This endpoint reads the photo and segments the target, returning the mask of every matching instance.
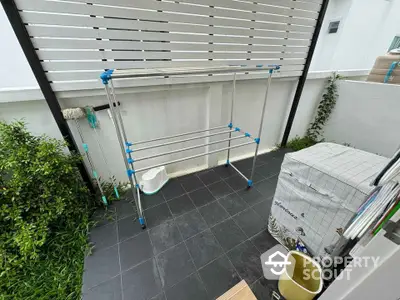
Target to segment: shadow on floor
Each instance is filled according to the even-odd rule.
[[[265,280],[262,274],[260,255],[277,243],[266,229],[271,205],[283,156],[288,151],[280,150],[259,156],[254,180],[255,186],[247,191],[245,181],[231,168],[222,166],[170,180],[157,195],[143,196],[142,201],[147,226],[147,230],[142,230],[135,217],[133,206],[128,200],[117,202],[112,206],[110,220],[102,220],[91,232],[90,238],[95,247],[92,254],[86,258],[83,285],[83,300],[136,300],[159,299],[178,300],[215,299],[243,279],[249,284],[258,299],[271,299],[272,290],[277,290],[277,282]],[[252,164],[252,158],[233,163],[236,167],[249,177]]]

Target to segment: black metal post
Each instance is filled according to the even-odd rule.
[[[326,11],[328,6],[329,0],[324,0],[321,6],[315,29],[313,35],[308,53],[303,71],[301,76],[300,76],[296,91],[294,97],[292,105],[288,118],[287,122],[281,143],[281,146],[284,147],[286,146],[296,113],[298,106],[303,90],[308,73],[311,62],[317,42],[322,25]]]
[[[68,145],[69,151],[79,153],[78,148],[66,121],[63,117],[59,103],[53,90],[45,74],[45,72],[41,64],[34,47],[30,39],[29,35],[21,18],[18,9],[13,0],[1,0],[2,5],[10,23],[25,55],[37,81],[46,101],[53,116],[61,133]],[[82,161],[78,166],[81,176],[92,193],[95,191],[91,180]]]

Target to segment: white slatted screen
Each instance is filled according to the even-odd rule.
[[[87,81],[87,88],[95,87],[98,83],[97,77],[105,69],[147,68],[164,67],[233,65],[282,64],[282,75],[299,76],[303,68],[320,8],[322,0],[239,0],[180,0],[176,1],[156,0],[16,0],[17,6],[48,77],[56,91],[68,88],[82,88]]]

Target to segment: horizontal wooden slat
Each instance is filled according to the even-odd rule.
[[[16,2],[19,9],[43,12],[68,13],[75,14],[81,14],[114,17],[122,17],[134,19],[161,21],[173,21],[171,20],[165,20],[165,16],[172,15],[175,22],[180,22],[180,20],[189,17],[204,16],[210,19],[209,16],[229,18],[233,21],[236,19],[251,20],[267,22],[287,23],[308,26],[315,26],[316,19],[294,18],[284,15],[267,14],[255,13],[237,10],[230,10],[205,7],[181,4],[147,0],[134,1],[126,0],[124,3],[131,8],[93,5],[78,4],[63,2],[56,2],[41,0],[17,0]],[[157,10],[164,10],[160,5],[164,5],[173,6],[174,9],[166,10],[162,12],[157,12]],[[153,12],[139,9],[151,9],[156,11]],[[102,1],[104,0],[94,0],[90,2]],[[86,3],[86,0],[81,1]]]
[[[287,0],[256,0],[258,1],[250,0],[241,0],[247,2],[252,2],[252,3],[256,2],[259,4],[263,4],[293,8],[297,9],[306,10],[317,12],[319,11],[321,6],[320,3],[322,3],[322,0],[318,0],[314,3],[310,2]]]
[[[240,52],[238,53],[233,53],[199,52],[153,52],[131,51],[62,51],[41,50],[37,51],[40,60],[90,60],[113,59],[193,59],[245,59],[249,58],[252,59],[257,58],[257,59],[290,58],[305,58],[308,53],[285,53],[275,52],[253,53]]]
[[[316,19],[318,16],[318,12],[307,11],[275,6],[265,5],[270,3],[256,4],[252,3],[227,0],[179,0],[180,3],[188,3],[193,4],[214,6],[216,7],[228,9],[234,9],[248,11],[252,12],[253,11],[264,13],[284,15],[292,16],[296,17]],[[118,0],[116,2],[125,4],[128,0]],[[105,2],[108,0],[94,0],[101,2]],[[149,2],[153,0],[147,0]],[[263,2],[268,2],[267,0]]]
[[[210,61],[206,60],[190,61],[89,61],[91,62],[83,61],[70,61],[66,62],[64,61],[42,62],[44,69],[48,71],[62,71],[85,70],[114,69],[141,68],[173,67],[198,66],[215,66],[238,65],[246,64],[249,65],[267,64],[294,65],[304,64],[306,59],[286,59],[284,60],[236,60]]]
[[[202,26],[186,24],[166,23],[146,22],[134,20],[129,20],[106,18],[95,18],[87,16],[75,16],[65,15],[47,14],[27,12],[21,12],[21,16],[26,23],[50,25],[55,25],[81,27],[91,27],[119,29],[145,30],[160,31],[168,31],[190,33],[222,34],[227,35],[249,36],[270,37],[280,37],[308,39],[312,38],[312,33],[302,33],[298,32],[294,33],[290,32],[264,30],[245,28],[234,28]]]
[[[64,27],[29,26],[27,29],[30,35],[36,37],[52,37],[75,38],[91,38],[114,39],[157,41],[169,41],[192,42],[212,42],[223,43],[246,44],[280,45],[303,46],[307,46],[310,44],[310,40],[300,39],[281,39],[255,38],[235,36],[226,36],[191,34],[166,33],[135,31],[108,30],[104,29],[75,28]]]
[[[264,45],[260,45],[254,44],[250,45],[228,44],[211,44],[205,43],[201,44],[197,43],[181,43],[145,42],[124,41],[106,40],[86,40],[43,38],[33,38],[32,41],[35,48],[68,49],[102,49],[125,50],[145,50],[160,51],[164,50],[193,51],[247,51],[270,52],[307,52],[309,48],[305,46],[286,46]]]
[[[103,72],[100,68],[99,70],[91,71],[83,71],[61,72],[47,72],[46,74],[47,78],[51,81],[74,81],[85,80],[98,79],[100,75]],[[283,69],[285,73],[287,73],[304,70],[303,69],[304,65],[286,65]]]
[[[28,10],[53,13],[65,13],[86,16],[92,15],[101,16],[125,18],[130,19],[138,19],[152,21],[175,22],[191,24],[208,25],[216,26],[252,28],[259,29],[304,32],[313,32],[314,27],[290,24],[286,24],[289,18],[285,19],[279,16],[264,18],[262,22],[258,21],[223,18],[205,16],[182,14],[177,14],[166,12],[149,11],[124,9],[119,8],[79,4],[75,3],[67,3],[70,5],[65,5],[65,3],[55,2],[50,2],[42,0],[36,0],[34,4],[25,0],[17,0]]]
[[[182,13],[193,13],[207,15],[226,17],[232,17],[236,16],[240,19],[240,15],[235,13],[240,12],[247,14],[253,11],[260,13],[280,15],[285,15],[297,17],[315,19],[317,18],[317,14],[314,12],[298,10],[292,10],[288,8],[264,5],[260,5],[243,2],[228,0],[182,0],[175,2],[171,2],[151,0],[137,0],[133,1],[129,0],[121,0],[113,1],[111,5],[108,0],[91,0],[92,4],[108,5],[141,9],[159,10]],[[73,0],[74,2],[87,3],[86,0]],[[198,4],[195,6],[186,4],[192,4]],[[247,19],[249,15],[246,15],[245,19]],[[234,15],[230,15],[231,11]],[[238,10],[236,12],[232,9]],[[213,8],[207,6],[213,6]]]

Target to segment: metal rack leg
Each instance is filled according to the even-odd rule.
[[[254,155],[251,174],[250,177],[248,181],[248,188],[250,188],[253,184],[253,177],[254,175],[256,162],[259,148],[260,138],[261,136],[264,119],[266,106],[267,99],[272,77],[272,70],[270,70],[268,80],[267,79],[267,84],[264,101],[263,105],[262,112],[259,129],[257,138],[255,139],[256,143],[255,155]]]
[[[133,170],[130,167],[126,156],[125,143],[124,143],[119,124],[113,104],[115,96],[111,96],[110,89],[108,85],[109,84],[105,84],[105,88],[110,107],[110,110],[114,120],[114,124],[120,146],[121,151],[124,161],[128,176],[131,187],[132,195],[135,201],[136,206],[138,211],[139,220],[141,224],[142,228],[145,228],[146,226],[144,221],[142,209],[140,203],[140,198],[135,193],[135,189],[138,190],[136,184],[132,178],[132,174]]]
[[[233,125],[233,116],[235,99],[236,89],[236,73],[234,73],[233,79],[232,94],[231,99],[231,103],[230,122],[228,126],[228,127],[232,129]],[[231,149],[228,149],[227,154],[227,160],[225,166],[227,167],[229,166],[230,150]],[[232,146],[231,145],[231,140],[229,140],[228,143],[228,147]],[[232,132],[229,132],[229,139],[231,138]]]
[[[112,80],[110,80],[111,89],[112,95],[112,99],[115,105],[115,111],[117,115],[118,121],[122,134],[125,146],[126,154],[128,157],[128,163],[130,164],[133,176],[133,179],[135,187],[137,191],[137,208],[139,213],[140,211],[139,221],[143,229],[146,227],[145,221],[143,217],[143,212],[141,204],[140,190],[135,170],[131,153],[132,152],[129,148],[130,144],[129,144],[124,126],[122,116],[120,111],[120,107],[117,102],[114,88]]]

